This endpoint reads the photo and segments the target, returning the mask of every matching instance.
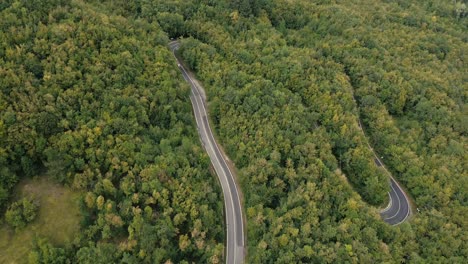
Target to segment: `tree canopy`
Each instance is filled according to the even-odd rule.
[[[166,46],[169,39],[158,23],[123,17],[108,11],[107,6],[79,1],[49,1],[44,5],[36,1],[9,1],[0,10],[0,88],[0,206],[6,210],[12,189],[21,177],[36,176],[42,171],[58,181],[83,193],[82,208],[84,217],[80,236],[65,249],[56,249],[46,242],[40,242],[30,257],[31,263],[50,263],[52,251],[56,264],[66,259],[82,263],[110,263],[120,260],[130,263],[157,263],[169,261],[176,263],[185,261],[206,262],[222,258],[224,241],[223,206],[220,189],[215,177],[209,171],[209,161],[200,144],[192,115],[188,87],[180,75],[172,55]],[[6,212],[5,218],[14,225],[32,220],[32,216],[26,213],[28,203],[23,203],[21,209],[14,203]]]
[[[83,231],[81,237],[69,247],[62,249],[40,240],[30,258],[33,263],[45,262],[48,251],[58,260],[67,259],[84,263],[107,263],[222,262],[224,230],[220,188],[209,170],[209,160],[199,143],[190,105],[188,85],[183,82],[167,44],[170,38],[182,38],[179,54],[206,88],[211,122],[219,139],[236,166],[244,199],[249,263],[465,263],[468,258],[466,239],[468,235],[467,119],[466,34],[468,26],[466,3],[458,0],[400,1],[375,0],[323,1],[260,0],[128,1],[65,0],[37,1],[8,0],[0,4],[0,206],[5,210],[11,202],[10,193],[20,177],[32,176],[42,169],[65,185],[83,191]],[[383,223],[378,210],[387,205],[388,176],[376,165],[368,143],[375,149],[395,178],[405,186],[418,209],[408,222],[395,226]]]

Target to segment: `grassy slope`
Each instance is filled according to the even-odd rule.
[[[26,179],[18,184],[15,194],[15,199],[20,199],[23,197],[29,197],[40,203],[40,207],[37,218],[23,230],[16,232],[4,224],[0,228],[0,263],[22,263],[26,262],[28,253],[32,246],[31,242],[35,236],[45,237],[51,242],[56,245],[62,245],[73,240],[74,235],[79,229],[79,223],[80,219],[78,203],[79,193],[74,192],[67,188],[52,182],[44,176],[32,179]]]

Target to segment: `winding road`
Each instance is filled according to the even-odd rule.
[[[382,167],[390,178],[390,182],[389,203],[387,207],[380,211],[380,215],[384,221],[391,225],[397,225],[402,223],[408,219],[411,214],[411,209],[410,202],[408,197],[404,191],[391,174],[385,167],[385,166],[367,141],[367,146],[372,152],[374,156],[374,160],[377,166]],[[365,138],[366,136],[360,119],[358,115],[358,123],[361,131],[364,135]],[[353,98],[357,107],[357,103],[353,94]]]
[[[382,218],[386,222],[392,225],[397,225],[403,222],[408,218],[411,213],[411,209],[407,198],[404,192],[395,180],[392,177],[390,180],[391,187],[391,191],[389,193],[390,197],[390,201],[389,206],[380,212]]]
[[[191,85],[191,93],[190,97],[198,130],[202,144],[208,155],[219,179],[223,193],[225,206],[226,228],[227,239],[226,242],[226,263],[231,264],[244,263],[244,256],[245,238],[241,205],[239,193],[233,174],[228,165],[225,157],[219,148],[217,143],[214,137],[207,117],[208,115],[206,108],[206,98],[204,90],[185,68],[183,64],[175,54],[180,45],[179,41],[171,41],[169,46],[178,64],[178,66],[184,78]],[[369,143],[366,143],[374,155],[376,165],[383,168],[389,176],[391,189],[389,193],[390,200],[388,206],[380,212],[382,219],[389,224],[393,225],[397,225],[407,220],[411,214],[411,207],[408,197],[386,168]],[[358,120],[360,129],[365,136],[364,130],[358,115]],[[353,98],[357,105],[356,101],[353,93]]]
[[[227,164],[225,157],[219,148],[217,143],[212,133],[207,116],[206,103],[205,94],[203,88],[199,86],[197,81],[193,79],[175,54],[180,44],[176,41],[171,41],[169,46],[174,55],[178,63],[178,66],[184,78],[191,85],[191,92],[190,99],[192,104],[198,130],[202,144],[209,156],[221,184],[224,198],[227,235],[226,248],[226,264],[232,264],[243,263],[244,259],[244,243],[245,239],[241,204],[238,190],[232,173]]]

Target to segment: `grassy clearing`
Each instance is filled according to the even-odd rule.
[[[28,253],[31,248],[31,242],[35,236],[45,237],[53,244],[59,246],[72,241],[75,235],[79,230],[80,213],[78,205],[79,193],[73,191],[67,188],[53,182],[45,177],[40,177],[33,179],[25,179],[18,185],[15,194],[14,201],[24,197],[28,197],[40,202],[40,207],[36,219],[22,230],[17,232],[5,225],[0,225],[0,263],[26,263]]]

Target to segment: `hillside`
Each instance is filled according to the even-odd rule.
[[[86,263],[222,263],[224,258],[225,230],[221,189],[210,168],[210,162],[200,143],[189,99],[190,87],[184,82],[168,45],[170,38],[180,39],[179,55],[206,90],[209,118],[215,135],[236,168],[242,193],[246,224],[246,263],[467,263],[468,211],[467,98],[468,94],[467,55],[468,10],[466,1],[438,0],[421,1],[355,0],[344,1],[272,0],[169,1],[157,0],[72,0],[25,1],[9,0],[0,4],[0,205],[2,212],[15,202],[11,192],[20,179],[45,174],[68,188],[82,192],[81,202],[82,224],[79,238],[65,246],[50,244],[35,249],[31,254],[34,263],[47,263],[44,250],[51,248],[56,260]],[[413,204],[413,215],[403,223],[393,226],[384,222],[379,213],[388,203],[389,180],[387,172],[377,165],[370,144],[392,175],[406,190]]]
[[[366,1],[354,0],[337,3],[333,1],[198,1],[181,3],[162,1],[145,2],[127,9],[130,14],[160,23],[183,37],[181,55],[205,85],[211,114],[222,142],[240,171],[248,224],[248,263],[289,263],[368,262],[464,263],[468,252],[464,240],[467,234],[466,106],[467,97],[466,36],[467,29],[466,10],[463,4],[452,1]],[[407,189],[417,208],[409,222],[396,226],[385,225],[377,212],[386,205],[387,177],[375,164],[366,142],[371,143],[396,179]],[[359,131],[358,116],[362,119],[367,138]]]
[[[224,229],[220,188],[215,178],[209,171],[209,161],[199,142],[192,115],[187,86],[178,74],[176,64],[167,46],[168,38],[156,23],[135,20],[107,13],[105,8],[77,1],[27,1],[11,1],[1,5],[0,12],[0,137],[0,197],[2,212],[15,200],[9,194],[19,179],[38,175],[44,172],[52,179],[72,189],[85,193],[81,199],[82,215],[79,236],[59,250],[55,244],[38,246],[29,254],[34,263],[63,263],[67,259],[75,263],[114,263],[123,259],[126,263],[181,262],[187,260],[198,262],[215,261],[223,257]],[[29,255],[22,255],[22,259],[27,260]]]

